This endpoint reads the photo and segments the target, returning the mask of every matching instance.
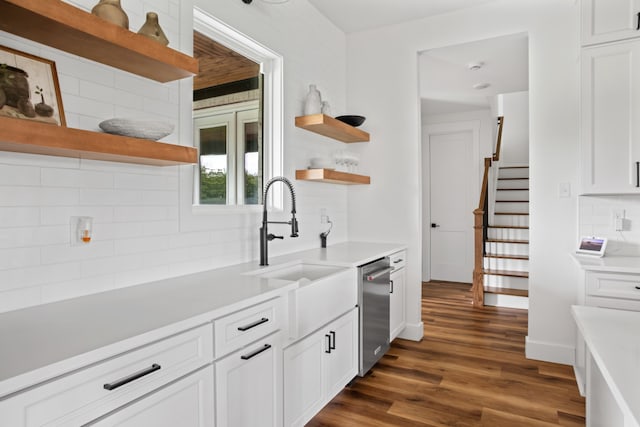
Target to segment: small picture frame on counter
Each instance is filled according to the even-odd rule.
[[[56,67],[54,62],[49,60],[3,46],[0,46],[0,116],[43,122],[62,126],[66,125]]]

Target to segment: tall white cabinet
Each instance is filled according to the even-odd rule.
[[[391,283],[390,284],[390,342],[394,340],[402,331],[406,327],[405,304],[405,292],[406,272],[405,268],[406,260],[406,251],[401,251],[390,255],[390,262],[393,269],[390,276]]]
[[[640,4],[640,0],[583,0],[582,5],[582,41],[583,45],[589,45],[636,37],[640,36],[640,26],[639,22]]]
[[[582,12],[583,44],[581,70],[581,194],[640,194],[640,38],[640,31],[636,31],[640,0],[583,0]],[[622,31],[629,26],[633,20],[633,32]],[[624,38],[629,40],[616,41]]]

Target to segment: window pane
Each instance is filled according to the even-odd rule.
[[[227,198],[227,176],[228,172],[227,137],[227,126],[219,126],[208,128],[200,129],[200,204],[226,204]]]
[[[258,122],[244,123],[244,130],[245,149],[244,158],[244,184],[245,182],[244,194],[245,204],[261,204],[262,172],[260,165],[261,161],[261,154],[260,139],[258,134],[259,130]]]

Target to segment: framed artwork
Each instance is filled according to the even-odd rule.
[[[66,126],[55,62],[6,47],[0,45],[0,116],[17,118],[54,124],[61,126]]]

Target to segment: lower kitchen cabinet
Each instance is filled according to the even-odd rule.
[[[308,421],[346,385],[357,374],[358,366],[358,308],[352,310],[290,346],[284,350],[284,420],[285,426],[302,426]]]
[[[124,408],[100,419],[96,422],[88,425],[103,427],[144,427],[148,426],[159,427],[214,427],[214,411],[212,402],[214,401],[214,385],[213,366],[209,366],[187,376],[151,394],[146,396]]]
[[[274,333],[220,360],[215,362],[216,392],[216,427],[253,427],[258,426],[265,427],[282,425],[281,397],[282,393],[282,347],[280,343],[280,333]]]
[[[390,276],[391,281],[390,298],[390,341],[394,340],[406,326],[405,307],[405,292],[406,272],[404,268],[393,271]]]

